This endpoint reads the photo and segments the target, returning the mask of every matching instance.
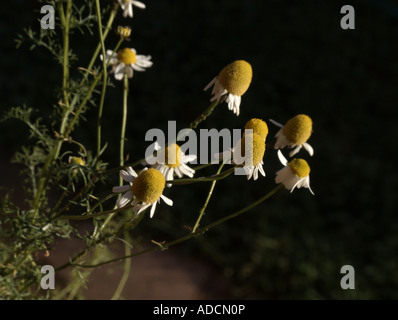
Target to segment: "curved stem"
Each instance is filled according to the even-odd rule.
[[[122,277],[118,286],[111,300],[118,300],[125,286],[129,276],[131,268],[131,259],[126,259],[124,266],[124,269]],[[125,246],[125,255],[127,256],[131,254],[131,250],[130,241],[131,241],[129,232],[125,230],[124,235],[124,236],[126,243],[124,244]]]
[[[102,61],[103,73],[103,80],[101,94],[100,102],[98,111],[97,126],[97,154],[96,159],[98,160],[100,156],[101,146],[101,121],[104,102],[107,83],[107,79],[106,56],[104,40],[104,36],[102,30],[101,13],[99,0],[96,0],[96,11],[98,23],[98,29],[101,49],[103,57]]]
[[[211,185],[210,189],[204,204],[200,211],[198,218],[196,222],[192,231],[192,233],[195,233],[203,216],[211,197],[217,180],[214,180]],[[217,172],[217,176],[220,173],[224,165],[224,161],[220,166]]]
[[[257,206],[269,198],[273,195],[280,189],[284,186],[280,184],[272,190],[262,197],[253,203],[246,207],[227,216],[205,226],[199,229],[197,229],[195,233],[190,233],[182,237],[177,239],[158,246],[153,248],[148,249],[129,255],[118,258],[113,259],[100,263],[93,265],[84,265],[74,264],[73,265],[84,268],[93,268],[115,262],[120,261],[127,259],[150,252],[167,249],[170,247],[185,241],[193,237],[208,231],[210,229],[220,224],[236,217],[244,213]],[[72,264],[71,262],[70,262],[56,269],[58,271],[63,269]]]

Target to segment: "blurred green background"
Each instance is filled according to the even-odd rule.
[[[180,253],[208,260],[233,284],[232,298],[251,299],[398,299],[398,221],[396,217],[396,198],[398,177],[395,162],[397,134],[396,115],[398,67],[398,1],[318,1],[210,0],[198,1],[146,0],[147,10],[135,9],[134,19],[123,19],[120,13],[116,25],[130,25],[133,31],[129,47],[137,48],[138,54],[151,55],[154,65],[144,73],[136,73],[131,83],[126,150],[133,161],[142,158],[148,143],[144,141],[145,133],[150,128],[167,129],[167,120],[176,120],[178,129],[184,128],[209,105],[210,93],[202,90],[225,65],[237,59],[245,59],[253,65],[253,80],[250,88],[242,98],[241,115],[237,118],[223,103],[200,128],[242,128],[249,118],[274,119],[282,123],[299,113],[309,114],[314,121],[313,135],[309,141],[316,153],[312,158],[303,150],[299,153],[311,166],[311,184],[315,197],[303,188],[290,194],[285,190],[246,214],[219,226],[200,237],[178,247]],[[46,117],[51,114],[51,106],[57,102],[56,89],[61,83],[61,68],[44,49],[29,51],[27,44],[17,50],[13,39],[27,26],[38,27],[40,5],[32,1],[13,0],[2,3],[0,24],[1,46],[0,109],[3,113],[10,106],[25,104],[38,110],[41,116]],[[206,196],[210,184],[197,184],[186,187],[175,186],[166,192],[174,201],[173,209],[160,205],[153,219],[146,218],[136,233],[148,234],[148,239],[172,239],[184,234],[183,225],[193,225]],[[264,160],[267,177],[248,182],[243,176],[233,176],[218,183],[202,224],[208,223],[250,204],[274,187],[275,173],[280,167],[275,150],[267,150]],[[109,144],[104,158],[114,167],[117,163],[121,115],[122,87],[120,82],[114,81],[115,87],[108,89],[104,115],[103,134]],[[15,121],[9,121],[0,125],[1,162],[8,162],[21,145],[28,143],[28,131]],[[71,45],[82,60],[72,65],[72,76],[77,76],[76,67],[87,65],[97,37],[76,33]],[[95,108],[86,114],[87,121],[75,134],[74,138],[95,149]],[[356,30],[340,29],[340,8],[345,4],[353,5],[356,11]],[[340,286],[340,267],[351,264],[355,269],[356,290],[342,290]],[[111,47],[117,42],[117,36],[111,33],[106,44]],[[271,125],[267,142],[273,141],[277,128]]]

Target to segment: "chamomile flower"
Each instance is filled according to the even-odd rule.
[[[145,71],[145,68],[148,68],[152,66],[151,56],[137,55],[136,50],[132,48],[124,48],[113,54],[112,50],[107,50],[106,55],[106,60],[110,59],[110,63],[113,67],[111,73],[115,73],[115,79],[122,80],[126,71],[128,78],[133,78],[133,71]],[[102,54],[99,58],[103,59]]]
[[[250,134],[244,134],[242,139],[237,143],[241,145],[235,148],[233,152],[236,153],[240,150],[241,156],[245,158],[245,162],[243,164],[243,168],[246,174],[248,181],[253,177],[254,181],[258,179],[258,171],[265,177],[266,176],[265,172],[263,168],[263,159],[265,151],[265,143],[263,138],[259,135],[255,133]],[[248,139],[252,139],[252,144],[246,146],[246,136]],[[234,153],[234,160],[236,157]]]
[[[119,4],[121,7],[123,11],[123,16],[126,17],[128,16],[132,18],[133,16],[133,5],[138,7],[139,8],[144,9],[146,8],[145,4],[139,1],[129,0],[118,0]]]
[[[165,187],[165,183],[166,181],[164,175],[159,171],[153,168],[144,168],[139,175],[130,167],[128,167],[126,172],[124,169],[119,172],[124,181],[129,182],[129,185],[113,187],[113,193],[124,193],[117,201],[117,207],[120,208],[125,206],[134,198],[131,204],[134,212],[136,210],[138,215],[147,208],[151,207],[150,216],[152,219],[156,208],[156,204],[160,203],[160,199],[170,206],[173,206],[173,201],[162,194]]]
[[[265,142],[265,140],[268,134],[268,127],[265,121],[261,120],[262,119],[253,118],[247,122],[244,128],[247,129],[252,129],[253,131],[253,133],[255,133],[262,137]]]
[[[241,96],[246,92],[250,85],[252,78],[252,68],[250,64],[243,60],[236,60],[222,69],[218,76],[217,76],[203,89],[206,91],[213,85],[212,93],[213,97],[209,101],[219,101],[225,95],[229,110],[232,110],[238,117],[240,110]]]
[[[310,168],[307,162],[303,159],[297,159],[295,158],[289,162],[285,158],[280,150],[278,150],[278,156],[281,163],[286,167],[276,172],[276,176],[275,181],[277,184],[282,183],[291,193],[296,187],[299,188],[303,187],[309,189],[314,196],[314,192],[310,189],[310,180],[309,176],[310,172]]]
[[[312,133],[312,119],[308,116],[304,114],[299,114],[292,118],[284,125],[281,124],[273,120],[270,120],[272,123],[281,128],[275,136],[277,140],[275,144],[275,149],[283,148],[287,146],[295,149],[289,153],[290,158],[291,157],[300,151],[301,148],[304,147],[312,157],[314,151],[310,144],[307,143],[307,141],[310,137]]]
[[[68,159],[69,164],[84,166],[85,166],[85,161],[80,157],[76,157],[70,156]]]
[[[124,26],[118,26],[117,31],[118,35],[122,38],[128,38],[131,34],[131,28],[127,26],[123,27]]]
[[[162,150],[161,151],[161,146],[157,143],[155,143],[155,150],[158,151],[156,158],[156,162],[153,167],[161,172],[165,176],[166,180],[173,180],[174,173],[180,178],[185,175],[192,178],[195,172],[195,170],[190,167],[186,164],[197,159],[196,155],[185,155],[178,144],[172,144]],[[167,184],[167,186],[171,186],[171,184]]]

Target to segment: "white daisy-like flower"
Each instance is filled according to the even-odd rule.
[[[252,68],[250,64],[243,60],[237,60],[226,66],[222,70],[204,89],[205,91],[214,85],[212,92],[213,97],[209,101],[220,101],[220,99],[226,95],[225,101],[228,105],[229,110],[232,110],[238,117],[240,110],[241,96],[246,92],[250,85],[252,78]]]
[[[308,116],[304,114],[299,114],[292,118],[284,125],[281,124],[271,119],[270,120],[273,124],[281,128],[275,136],[277,140],[275,144],[275,149],[287,147],[295,149],[289,153],[290,158],[291,157],[300,151],[303,146],[311,156],[315,153],[311,145],[306,142],[310,137],[312,133],[312,119]]]
[[[106,55],[106,59],[113,67],[111,73],[115,73],[115,79],[122,80],[126,71],[128,78],[133,78],[133,71],[145,71],[145,68],[150,68],[153,64],[151,60],[151,56],[137,55],[135,48],[124,48],[113,54],[112,50],[107,50]],[[102,54],[99,58],[103,59]]]
[[[289,162],[285,158],[280,150],[278,150],[278,157],[280,161],[285,167],[282,169],[276,172],[276,176],[275,181],[278,184],[283,184],[291,193],[296,188],[302,188],[300,187],[308,188],[314,196],[314,192],[310,189],[310,180],[309,176],[310,172],[310,168],[307,162],[303,159],[294,159]]]
[[[266,174],[263,168],[263,159],[265,151],[265,142],[263,138],[259,135],[253,132],[254,133],[248,135],[244,134],[240,142],[240,148],[236,148],[236,153],[240,149],[242,156],[244,155],[246,159],[244,163],[243,168],[246,174],[248,181],[253,177],[254,181],[258,179],[258,175],[259,171],[265,178]],[[246,135],[248,139],[252,139],[252,144],[249,144],[246,148]]]
[[[192,161],[196,160],[197,156],[195,155],[185,155],[178,144],[173,143],[167,147],[162,149],[159,143],[155,142],[154,150],[158,151],[156,158],[156,163],[152,166],[161,172],[165,176],[166,180],[173,180],[174,173],[180,178],[185,175],[191,178],[195,175],[195,170],[189,167],[187,164]],[[166,186],[170,187],[171,183]]]
[[[231,148],[231,150],[223,152],[219,154],[215,154],[216,159],[221,159],[226,163],[230,161],[232,165],[233,164],[242,165],[244,171],[247,177],[247,180],[250,180],[253,176],[253,180],[257,180],[260,172],[263,177],[267,176],[263,168],[263,159],[265,151],[266,146],[263,137],[255,133],[251,133],[249,134],[244,134],[240,141],[237,144],[235,148]],[[250,144],[246,145],[246,138],[250,140],[252,139]],[[232,160],[231,158],[232,153]]]
[[[139,1],[129,0],[118,0],[119,4],[121,7],[123,11],[123,16],[126,17],[128,16],[132,18],[133,16],[133,5],[139,8],[144,9],[146,8],[145,4]]]
[[[162,194],[165,187],[165,177],[160,171],[153,168],[144,168],[139,175],[130,167],[128,167],[127,171],[123,170],[120,171],[120,175],[129,185],[113,187],[113,193],[124,193],[117,201],[117,207],[120,208],[125,206],[133,199],[132,203],[133,211],[137,211],[137,215],[151,206],[150,215],[152,219],[156,208],[156,204],[159,203],[161,198],[167,205],[171,206],[173,205],[173,201]]]

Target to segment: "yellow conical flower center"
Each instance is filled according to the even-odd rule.
[[[170,167],[176,167],[180,166],[182,157],[182,152],[180,148],[177,144],[173,144],[171,145],[165,149],[165,164]]]
[[[117,59],[127,65],[131,64],[136,62],[136,55],[132,50],[128,48],[124,48],[124,49],[119,50],[117,54]]]
[[[242,96],[246,92],[250,85],[252,78],[252,69],[251,65],[247,62],[243,60],[237,60],[228,65],[222,69],[218,76],[218,80],[223,87],[230,93],[238,96]]]
[[[310,168],[307,162],[303,159],[296,159],[297,158],[294,159],[288,163],[289,167],[294,174],[300,178],[303,178],[308,176],[310,172]]]
[[[143,202],[151,204],[157,201],[161,196],[165,186],[165,179],[162,173],[158,170],[151,168],[144,171],[139,174],[137,178],[135,178],[133,182],[132,189],[134,195],[137,200]]]
[[[246,129],[252,129],[254,134],[255,133],[258,134],[260,136],[265,140],[267,136],[268,132],[268,128],[267,124],[263,120],[255,118],[253,118],[246,123],[245,128]]]
[[[312,131],[312,121],[310,117],[303,114],[301,114],[296,116],[291,119],[284,125],[283,129],[283,133],[287,139],[291,142],[296,145],[300,145],[304,143],[308,140],[311,135]]]
[[[259,135],[255,133],[247,135],[244,134],[240,142],[241,144],[241,156],[246,158],[245,163],[247,165],[257,166],[262,160],[264,156],[265,150],[265,143],[263,138]],[[251,144],[249,144],[246,149],[246,142],[245,144],[246,137],[246,135],[249,140],[252,139],[252,149],[250,145]]]
[[[85,162],[82,158],[78,157],[69,157],[69,163],[72,164],[76,164],[81,166],[85,166]]]

